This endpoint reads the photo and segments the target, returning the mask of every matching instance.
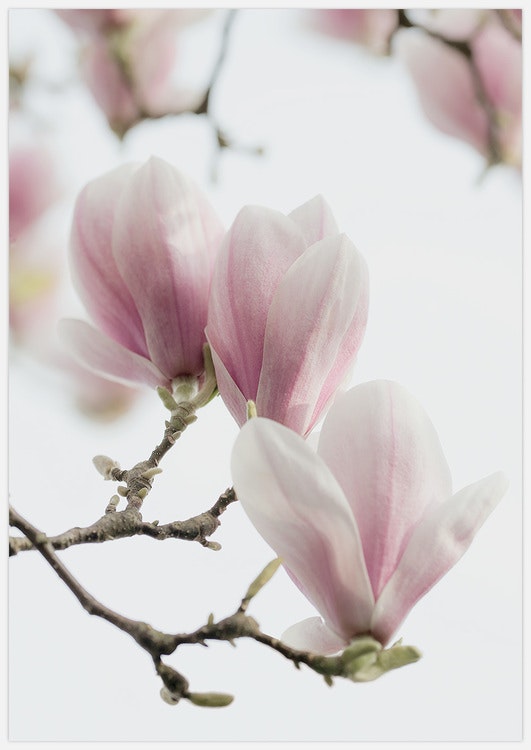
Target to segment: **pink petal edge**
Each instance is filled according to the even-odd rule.
[[[349,639],[359,633],[368,631],[374,603],[355,520],[339,486],[324,463],[295,432],[271,420],[258,417],[250,420],[243,426],[234,445],[231,464],[234,486],[242,506],[257,530],[281,558],[290,575],[323,617],[327,625],[339,635]]]
[[[478,530],[506,492],[508,481],[503,472],[496,472],[464,488],[442,504],[431,508],[413,534],[398,566],[375,604],[371,630],[383,644],[387,642],[414,605],[462,556],[468,548]]]
[[[134,385],[143,384],[154,388],[160,386],[171,387],[171,383],[152,362],[117,343],[98,330],[81,320],[63,319],[58,323],[58,334],[72,356],[82,365],[93,372],[107,379],[127,385]]]
[[[294,649],[311,652],[323,655],[331,655],[340,652],[348,645],[349,641],[341,638],[338,635],[328,628],[320,617],[311,617],[294,624],[285,630],[280,639],[285,644]]]

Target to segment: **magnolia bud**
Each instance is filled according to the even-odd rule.
[[[281,564],[280,558],[276,558],[269,563],[268,564],[259,575],[250,585],[243,600],[245,601],[251,600],[272,577]]]
[[[174,694],[165,686],[161,688],[160,693],[161,698],[169,705],[176,705],[179,701],[181,697]]]
[[[206,693],[188,693],[187,699],[195,705],[206,707],[223,707],[228,705],[233,702],[234,697],[229,694],[210,692]]]
[[[96,455],[92,460],[95,467],[100,474],[107,480],[112,479],[112,471],[115,469],[121,469],[118,463],[112,459],[106,456],[102,455]]]

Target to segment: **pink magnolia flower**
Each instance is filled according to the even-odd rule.
[[[368,272],[364,259],[347,237],[339,233],[330,209],[321,197],[316,197],[287,215],[263,207],[247,206],[240,211],[222,244],[213,275],[206,334],[211,347],[220,394],[239,425],[246,421],[246,401],[254,400],[259,415],[282,422],[303,435],[309,432],[348,373],[362,340],[366,325],[368,305]]]
[[[296,648],[324,653],[340,651],[357,635],[370,634],[384,646],[416,602],[457,562],[469,546],[476,532],[505,492],[507,481],[502,473],[493,474],[452,494],[450,473],[433,425],[420,405],[398,384],[387,381],[374,381],[354,387],[335,401],[324,422],[316,454],[299,435],[268,419],[252,418],[242,429],[233,448],[232,469],[235,490],[252,523],[280,557],[291,578],[323,617],[311,618],[291,627],[282,638]]]
[[[134,9],[58,9],[54,11],[56,15],[75,31],[79,31],[93,33],[120,27],[126,25],[135,19],[141,11]]]
[[[55,160],[48,146],[34,138],[31,143],[27,136],[9,149],[9,323],[10,333],[17,344],[29,344],[40,338],[45,326],[50,324],[56,306],[61,274],[61,256],[58,242],[52,235],[49,219],[53,205],[60,197],[63,189]]]
[[[481,77],[487,95],[495,111],[497,133],[502,151],[503,162],[521,167],[522,152],[522,45],[499,23],[490,23],[482,28],[472,41],[474,59]]]
[[[394,9],[372,9],[352,8],[332,9],[328,8],[311,11],[314,26],[324,33],[362,45],[377,54],[384,54],[388,53],[389,40],[398,23],[398,11]]]
[[[13,343],[32,349],[40,349],[47,331],[55,324],[62,274],[60,243],[43,231],[40,224],[24,232],[10,245],[9,272],[9,330]]]
[[[31,227],[57,199],[60,194],[59,181],[55,162],[51,154],[42,144],[25,144],[12,147],[9,154],[9,232],[10,242],[17,240],[20,235]]]
[[[461,52],[417,29],[400,30],[395,37],[395,50],[410,72],[423,109],[429,120],[444,133],[467,142],[484,156],[490,159],[489,127],[494,128],[501,152],[498,156],[504,162],[519,167],[521,162],[522,74],[522,46],[492,15],[489,20],[470,39],[474,65],[477,70],[483,90],[483,97],[478,92],[478,84],[470,62]],[[483,100],[485,96],[488,101],[487,108]]]
[[[163,160],[153,157],[142,166],[130,164],[122,166],[88,184],[77,198],[71,236],[71,263],[74,284],[97,328],[82,321],[68,320],[61,322],[61,334],[76,358],[95,372],[121,382],[170,386],[173,379],[181,375],[199,375],[203,369],[202,351],[212,269],[216,252],[223,234],[223,228],[212,207],[193,182]]]
[[[118,135],[123,136],[132,126],[145,117],[157,117],[192,105],[192,99],[198,96],[178,89],[171,83],[177,57],[178,32],[182,27],[203,17],[209,11],[185,9],[106,9],[102,10],[70,10],[58,11],[60,17],[76,30],[86,33],[81,58],[82,74],[98,105],[104,113],[111,127]]]

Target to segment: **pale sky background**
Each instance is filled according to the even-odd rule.
[[[86,613],[37,553],[20,554],[9,562],[9,724],[11,741],[219,742],[514,741],[521,738],[522,524],[522,239],[521,178],[514,170],[498,166],[482,178],[483,159],[465,144],[439,133],[424,119],[408,77],[397,60],[374,58],[355,46],[319,35],[303,25],[303,10],[269,10],[241,9],[234,26],[227,60],[214,95],[214,115],[236,142],[265,147],[262,158],[227,151],[221,154],[217,184],[208,179],[214,146],[208,124],[199,117],[183,117],[139,125],[120,146],[82,86],[73,86],[68,97],[35,95],[35,113],[48,124],[71,188],[56,218],[59,252],[65,254],[72,202],[82,184],[123,162],[160,156],[192,176],[204,189],[228,228],[241,206],[254,202],[287,212],[321,192],[333,209],[338,224],[368,260],[371,288],[369,323],[352,377],[352,385],[376,378],[396,379],[418,398],[434,422],[451,468],[455,490],[499,469],[509,476],[510,489],[457,566],[414,608],[396,635],[423,651],[423,660],[366,685],[339,681],[330,689],[319,676],[252,641],[181,648],[166,661],[187,675],[191,690],[234,693],[234,704],[224,709],[201,709],[184,701],[171,708],[159,698],[160,682],[147,655],[125,634]],[[49,534],[95,521],[115,489],[92,468],[91,457],[103,452],[127,467],[146,457],[162,435],[164,411],[156,395],[146,391],[126,417],[107,425],[81,417],[53,376],[22,353],[12,352],[10,373],[9,494],[20,514]],[[235,610],[250,581],[274,555],[236,504],[228,509],[214,538],[223,545],[218,553],[184,542],[135,539],[69,549],[60,556],[88,590],[109,607],[171,633],[203,626],[212,611],[218,619]],[[144,509],[145,520],[175,521],[206,510],[231,482],[229,460],[237,428],[220,399],[214,400],[168,455]],[[12,50],[31,50],[42,63],[43,75],[71,74],[73,46],[69,30],[44,9],[10,11]],[[252,603],[250,611],[266,632],[278,637],[287,626],[316,612],[281,570]],[[184,42],[182,61],[204,75],[217,48],[220,19],[214,16]],[[84,314],[74,295],[65,294],[64,315]]]

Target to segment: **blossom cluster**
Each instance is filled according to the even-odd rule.
[[[394,55],[408,73],[424,113],[434,126],[446,134],[469,144],[491,164],[501,162],[520,169],[522,164],[522,9],[497,10],[481,8],[470,9],[452,8],[415,10],[344,8],[305,11],[311,18],[310,25],[331,37],[356,44],[377,55]],[[195,111],[201,104],[201,94],[175,82],[175,72],[179,58],[180,37],[185,29],[212,11],[185,9],[121,9],[69,10],[55,11],[79,40],[81,77],[113,130],[121,137],[140,120],[186,111]]]
[[[77,199],[71,235],[71,260],[74,283],[93,321],[63,320],[60,334],[80,363],[118,382],[171,390],[185,378],[204,379],[203,349],[209,343],[221,398],[241,428],[233,450],[232,469],[235,491],[254,526],[281,558],[287,573],[321,615],[290,628],[283,636],[288,644],[324,654],[338,652],[358,636],[369,634],[385,646],[416,601],[459,559],[506,489],[506,478],[499,472],[454,493],[448,466],[433,425],[420,405],[400,384],[375,380],[340,393],[348,380],[364,335],[368,315],[369,279],[366,261],[350,239],[339,231],[330,206],[318,195],[286,215],[262,206],[244,206],[227,231],[206,196],[187,176],[156,156],[143,164],[125,164],[87,184]],[[324,415],[317,451],[308,436]]]
[[[180,30],[204,16],[209,11],[188,9],[74,9],[56,10],[57,14],[73,31],[79,39],[81,76],[112,129],[121,137],[135,124],[145,117],[156,117],[195,105],[197,94],[174,86],[173,75],[178,54],[178,38]]]
[[[395,9],[343,9],[314,11],[313,23],[322,32],[357,44],[376,54],[394,54],[409,74],[423,112],[433,125],[444,133],[467,143],[479,152],[490,164],[500,162],[519,168],[522,164],[522,9],[495,10],[480,8],[469,9],[445,8],[399,11]]]

